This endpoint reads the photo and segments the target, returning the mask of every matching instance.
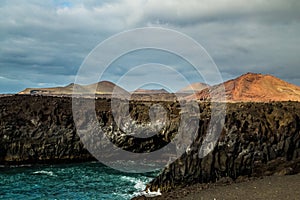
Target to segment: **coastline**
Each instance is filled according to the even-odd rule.
[[[162,196],[155,197],[151,198],[141,197],[136,197],[131,200],[142,200],[147,199],[156,200],[160,200],[164,199],[169,200],[173,199],[192,200],[220,200],[218,199],[227,200],[237,199],[258,200],[263,200],[286,199],[300,199],[300,192],[299,188],[300,182],[300,172],[299,174],[289,175],[284,176],[276,175],[257,178],[247,178],[233,182],[221,182],[210,184],[197,184],[176,189],[170,192],[162,193]]]
[[[199,150],[206,134],[211,120],[211,105],[207,102],[202,102],[197,105],[201,112],[201,116],[193,116],[193,123],[199,122],[196,139],[188,149],[184,149],[183,154],[176,160],[165,167],[163,171],[148,184],[146,188],[152,191],[160,191],[164,194],[177,194],[177,188],[188,188],[193,184],[216,185],[211,183],[216,182],[217,186],[224,181],[229,183],[248,177],[260,177],[279,174],[288,175],[300,173],[300,131],[299,116],[300,106],[299,102],[239,103],[227,103],[225,124],[214,150],[204,157],[199,157]],[[0,139],[0,143],[3,148],[0,151],[0,165],[12,165],[35,163],[51,164],[68,161],[73,162],[95,160],[86,147],[92,147],[107,160],[114,158],[120,158],[130,160],[113,151],[108,151],[108,143],[98,143],[102,140],[90,140],[89,135],[80,138],[77,133],[72,113],[72,99],[67,97],[28,96],[17,95],[9,97],[2,97],[0,103],[2,120]],[[142,153],[153,152],[168,143],[177,132],[179,126],[182,122],[179,116],[186,114],[189,120],[189,115],[181,110],[178,102],[152,102],[134,101],[130,102],[131,109],[129,114],[120,118],[121,122],[125,124],[127,118],[132,117],[140,127],[150,123],[149,110],[153,104],[160,103],[165,109],[169,115],[167,128],[148,140],[124,134],[132,132],[132,124],[128,124],[126,130],[121,130],[114,121],[111,109],[111,99],[97,99],[95,104],[96,112],[100,117],[91,121],[82,109],[75,110],[84,117],[78,118],[79,127],[87,131],[94,130],[94,121],[98,121],[103,127],[104,133],[111,138],[113,143],[122,149],[135,152],[133,159],[137,160],[141,159],[146,160]],[[190,121],[186,121],[182,126],[183,130],[193,131]],[[162,155],[170,156],[168,149],[158,156],[162,162],[168,162]],[[118,106],[118,111],[123,112],[125,103],[120,99]],[[164,113],[159,111],[156,117],[161,118]],[[148,129],[143,134],[150,134],[152,130]],[[87,101],[93,100],[83,99]]]

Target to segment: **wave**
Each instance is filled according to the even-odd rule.
[[[146,187],[146,183],[140,180],[138,180],[134,186],[135,189],[139,191],[141,191],[145,190]]]
[[[51,171],[40,170],[42,171],[37,171],[33,172],[33,174],[38,175],[43,175],[54,176],[58,176],[56,175]]]
[[[141,191],[145,189],[146,188],[146,184],[149,180],[142,181],[141,179],[133,177],[125,176],[121,176],[121,180],[126,181],[128,181],[134,184],[135,184],[134,187],[137,190]]]
[[[147,182],[148,182],[152,179],[148,178],[144,179],[143,180],[139,178],[135,177],[123,176],[121,176],[121,180],[123,181],[127,181],[132,183],[133,184],[134,184],[135,193],[134,191],[131,195],[126,194],[122,194],[125,195],[122,197],[125,197],[127,195],[127,198],[129,197],[130,199],[134,197],[141,196],[145,194],[144,190],[145,190]]]

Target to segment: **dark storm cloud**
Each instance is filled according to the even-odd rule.
[[[115,33],[137,27],[152,26],[158,26],[175,29],[189,35],[202,45],[212,57],[218,66],[224,78],[232,78],[248,71],[270,73],[286,80],[300,85],[299,61],[300,9],[300,4],[298,0],[251,1],[247,2],[236,0],[221,1],[197,0],[161,0],[151,0],[98,1],[94,0],[83,1],[79,0],[71,1],[40,1],[36,0],[20,1],[0,1],[0,88],[0,92],[16,92],[26,87],[32,87],[62,85],[73,82],[79,67],[90,51],[99,43]],[[130,62],[110,70],[111,79],[116,79],[124,72],[128,70],[124,65],[131,66]],[[180,71],[185,71],[186,66],[174,62],[169,64]],[[157,62],[166,63],[167,58],[157,56]],[[192,51],[186,46],[181,47],[187,51]],[[136,56],[137,60],[141,56]]]

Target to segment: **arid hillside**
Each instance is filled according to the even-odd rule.
[[[203,90],[193,95],[187,97],[188,100],[194,99],[201,100],[210,100],[213,95],[215,99],[220,99],[224,94],[226,97],[226,101],[233,102],[258,102],[281,101],[300,101],[300,87],[289,83],[271,75],[267,75],[251,73],[247,73],[235,79],[230,80],[224,83],[217,85],[211,87]]]
[[[156,89],[158,90],[152,89],[138,89],[134,91],[133,90],[132,94],[168,94],[169,92],[164,89]]]
[[[193,83],[179,90],[177,93],[193,93],[202,91],[202,90],[210,87],[209,85],[204,83],[198,82],[194,83]]]
[[[64,87],[43,88],[28,88],[18,93],[21,94],[29,94],[50,95],[71,95],[73,92],[73,90],[81,94],[95,94],[97,95],[102,94],[109,95],[113,93],[122,94],[129,94],[126,90],[109,81],[102,81],[100,82],[88,85],[81,85],[72,83]]]

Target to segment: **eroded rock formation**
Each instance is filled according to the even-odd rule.
[[[179,128],[189,135],[195,134],[195,139],[190,146],[170,146],[170,148],[182,149],[183,155],[173,163],[168,165],[161,174],[148,185],[150,189],[156,191],[159,187],[163,192],[176,187],[197,183],[215,182],[224,178],[237,179],[244,176],[257,176],[277,174],[292,174],[300,171],[300,102],[246,103],[226,103],[226,117],[215,147],[210,153],[202,158],[200,150],[211,120],[211,104],[207,102],[189,106],[190,111],[200,109],[198,114],[188,114],[178,102],[142,102],[118,100],[114,111],[110,108],[112,99],[97,99],[95,105],[96,121],[84,108],[72,111],[72,98],[63,97],[15,95],[0,97],[0,164],[48,163],[96,160],[85,148],[94,148],[99,151],[99,144],[104,152],[106,144],[101,144],[101,138],[105,135],[117,146],[127,151],[138,153],[154,152],[170,142],[178,133]],[[78,128],[89,133],[95,134],[96,138],[77,135],[74,120],[74,112],[82,113],[76,122]],[[159,105],[165,109],[159,109],[151,114],[154,105]],[[102,132],[95,130],[95,124],[102,127]],[[145,138],[136,137],[136,132],[144,134]],[[193,130],[193,122],[200,126],[197,130]],[[114,117],[114,112],[119,112],[121,117]],[[183,137],[178,139],[182,141],[190,138]],[[161,128],[156,129],[161,123],[165,125]],[[166,157],[171,156],[166,148]],[[111,151],[106,156],[111,156],[115,153]],[[82,101],[94,101],[91,99],[82,99]],[[163,115],[167,121],[161,121]],[[130,111],[125,110],[127,104]],[[179,140],[176,145],[181,145]],[[127,120],[132,118],[133,122]],[[153,135],[153,131],[158,133]]]
[[[299,116],[300,110],[300,104],[291,102],[277,103],[235,103],[227,104],[227,110],[225,124],[219,139],[213,151],[203,158],[199,157],[199,150],[206,132],[208,125],[208,121],[204,120],[205,118],[200,119],[200,128],[197,139],[191,147],[191,151],[182,155],[182,157],[166,167],[162,173],[147,186],[151,189],[155,191],[159,188],[163,191],[167,191],[179,186],[184,186],[196,183],[204,183],[213,182],[228,178],[234,180],[244,176],[261,176],[277,174],[292,174],[300,172],[300,120]]]
[[[154,128],[160,123],[160,112],[155,113],[156,124],[151,125],[151,120],[149,114],[149,110],[153,104],[158,102],[129,102],[122,100],[118,102],[115,111],[119,113],[120,118],[114,118],[118,113],[114,117],[111,108],[111,99],[97,99],[94,103],[96,108],[94,111],[97,116],[96,120],[92,118],[93,112],[84,107],[76,110],[72,110],[72,98],[68,97],[41,96],[21,95],[16,95],[12,96],[5,96],[0,98],[0,164],[48,163],[63,162],[86,161],[95,159],[87,150],[96,150],[101,154],[107,153],[108,158],[113,153],[105,148],[111,142],[117,146],[129,151],[136,152],[150,152],[160,148],[169,142],[171,137],[176,131],[178,124],[178,111],[177,104],[164,102],[162,105],[167,111],[168,120],[165,128],[160,131]],[[73,116],[74,112],[77,116],[77,127],[82,132],[87,134],[78,136]],[[143,133],[144,138],[138,138],[134,136],[135,132]],[[76,103],[93,101],[93,99],[83,98]],[[104,134],[111,140],[109,141],[101,140]],[[147,140],[147,135],[153,136]],[[132,118],[132,122],[127,120]],[[101,127],[101,132],[97,127]],[[129,110],[126,111],[127,105]]]

